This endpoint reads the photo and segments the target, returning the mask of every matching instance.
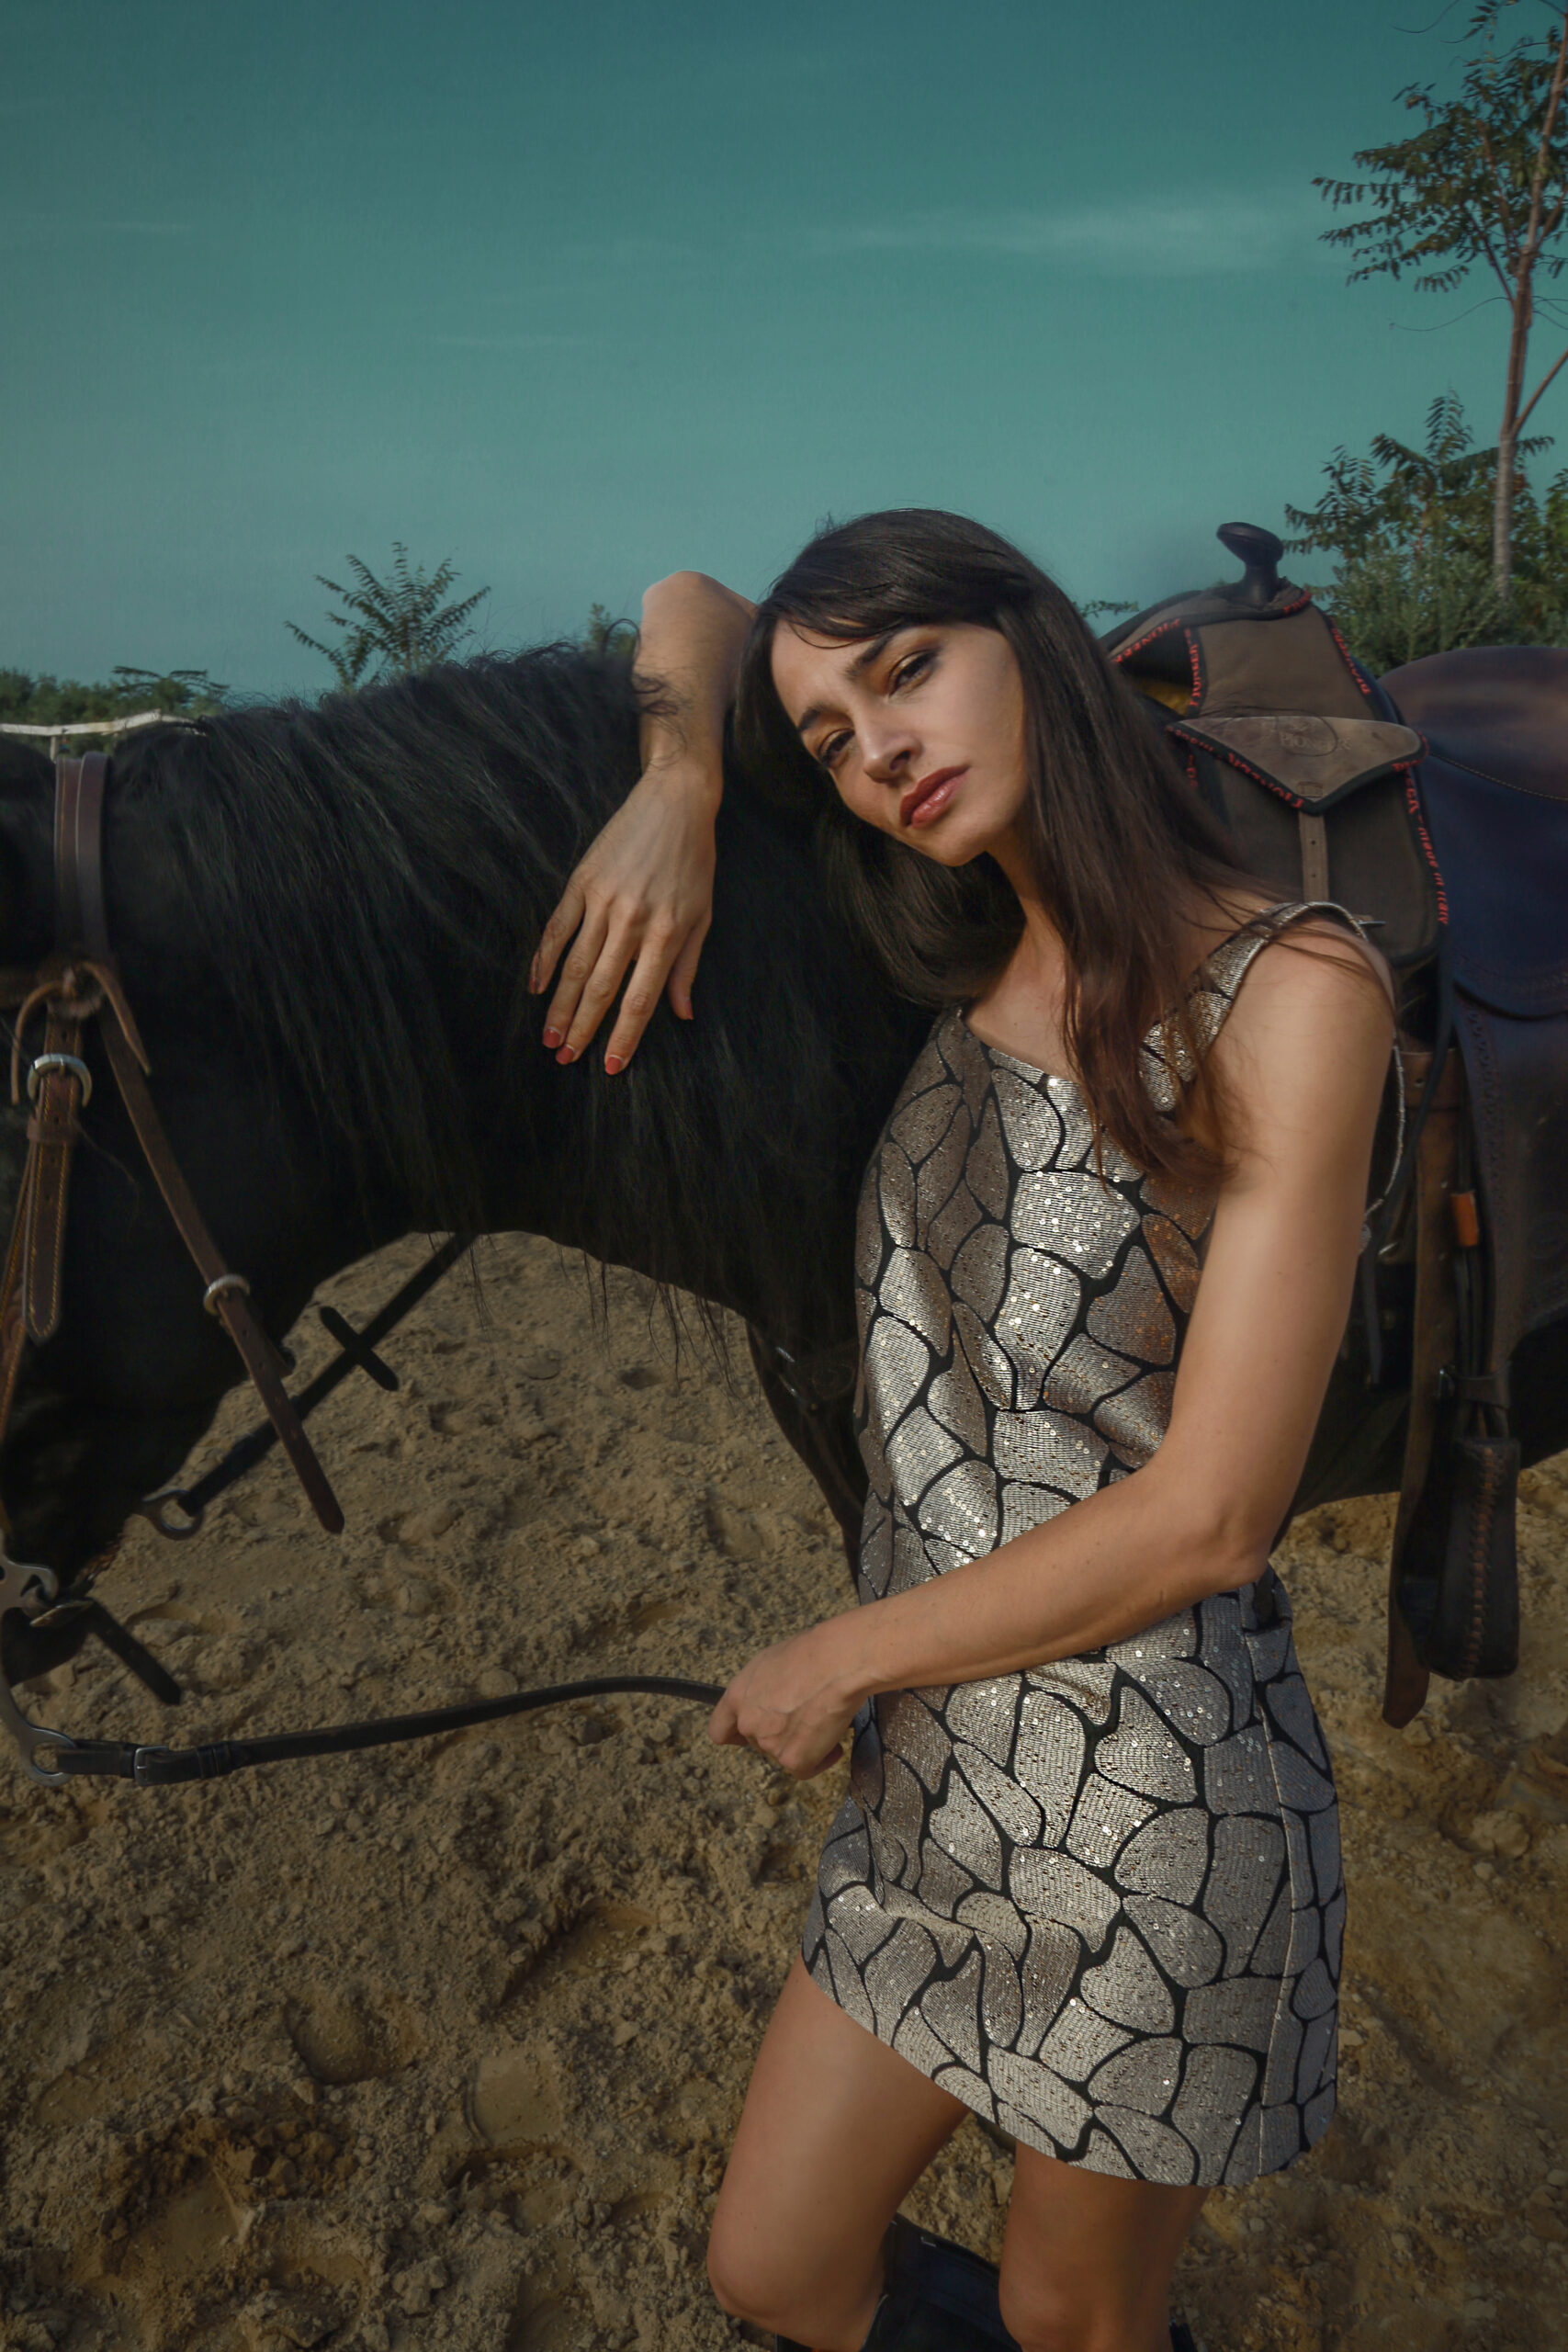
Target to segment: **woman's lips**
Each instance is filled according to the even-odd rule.
[[[902,798],[899,805],[900,825],[914,827],[933,822],[950,804],[959,783],[967,771],[964,765],[939,770],[921,779]]]

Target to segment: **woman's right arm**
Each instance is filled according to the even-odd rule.
[[[693,1018],[692,984],[711,919],[715,821],[721,796],[724,727],[754,607],[703,573],[678,572],[656,583],[645,594],[636,674],[660,689],[661,708],[642,721],[640,781],[579,863],[541,938],[528,982],[536,994],[547,989],[565,948],[546,1020],[543,1041],[562,1063],[577,1059],[590,1043],[627,973],[632,972],[604,1055],[612,1076],[627,1063],[663,991],[680,1019]]]

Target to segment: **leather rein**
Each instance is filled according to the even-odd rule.
[[[0,1444],[7,1432],[28,1347],[50,1341],[60,1329],[70,1174],[94,1080],[84,1049],[93,1024],[143,1158],[202,1283],[202,1305],[229,1332],[271,1425],[255,1432],[190,1494],[156,1498],[141,1509],[162,1533],[172,1533],[158,1507],[171,1498],[194,1510],[186,1534],[197,1532],[200,1503],[280,1442],[323,1529],[341,1533],[344,1517],[284,1385],[285,1360],[254,1315],[246,1277],[226,1266],[175,1159],[148,1085],[150,1063],[124,989],[108,932],[103,877],[103,808],[109,763],[103,753],[55,760],[55,945],[36,970],[0,973],[0,1006],[15,1012],[10,1071],[12,1104],[28,1099],[27,1154],[0,1283]],[[107,1774],[151,1785],[216,1777],[264,1761],[343,1752],[466,1727],[575,1698],[631,1690],[714,1703],[717,1687],[660,1677],[609,1677],[373,1723],[177,1750],[123,1743],[85,1743],[27,1721],[0,1673],[0,1715],[33,1777],[57,1786],[71,1773]],[[62,1596],[53,1569],[14,1560],[10,1522],[0,1500],[0,1622],[14,1608],[33,1619],[58,1605],[96,1608],[96,1632],[165,1700],[178,1698],[177,1687],[107,1612],[76,1598],[91,1586],[91,1568]],[[322,1310],[343,1352],[299,1400],[306,1410],[356,1363],[393,1386],[369,1347],[472,1239],[458,1236],[410,1282],[362,1338]],[[28,1031],[39,1029],[38,1050],[28,1053]]]

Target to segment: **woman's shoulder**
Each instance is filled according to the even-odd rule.
[[[1251,891],[1231,895],[1205,927],[1212,943],[1197,969],[1198,989],[1233,1001],[1248,978],[1255,999],[1278,996],[1304,1002],[1334,1001],[1337,982],[1363,989],[1370,979],[1392,1012],[1396,1003],[1392,972],[1359,916],[1335,902],[1276,901]]]
[[[1332,902],[1291,902],[1260,910],[1254,920],[1258,944],[1252,958],[1268,985],[1289,991],[1295,987],[1314,1002],[1323,993],[1332,1000],[1337,984],[1362,989],[1370,978],[1392,1013],[1397,1000],[1391,968],[1371,934],[1369,922],[1349,910]]]
[[[1292,1135],[1301,1143],[1303,1124],[1325,1136],[1340,1124],[1339,1113],[1355,1124],[1353,1107],[1369,1091],[1375,1098],[1388,1077],[1393,1032],[1393,990],[1385,961],[1356,930],[1327,909],[1304,909],[1259,940],[1231,995],[1213,1048],[1217,1069],[1240,1135]]]

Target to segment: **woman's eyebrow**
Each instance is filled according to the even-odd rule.
[[[899,624],[887,629],[868,642],[849,666],[847,677],[856,682],[878,662],[893,639],[908,624]],[[803,736],[827,714],[831,707],[818,703],[811,706],[795,724],[797,735]]]

